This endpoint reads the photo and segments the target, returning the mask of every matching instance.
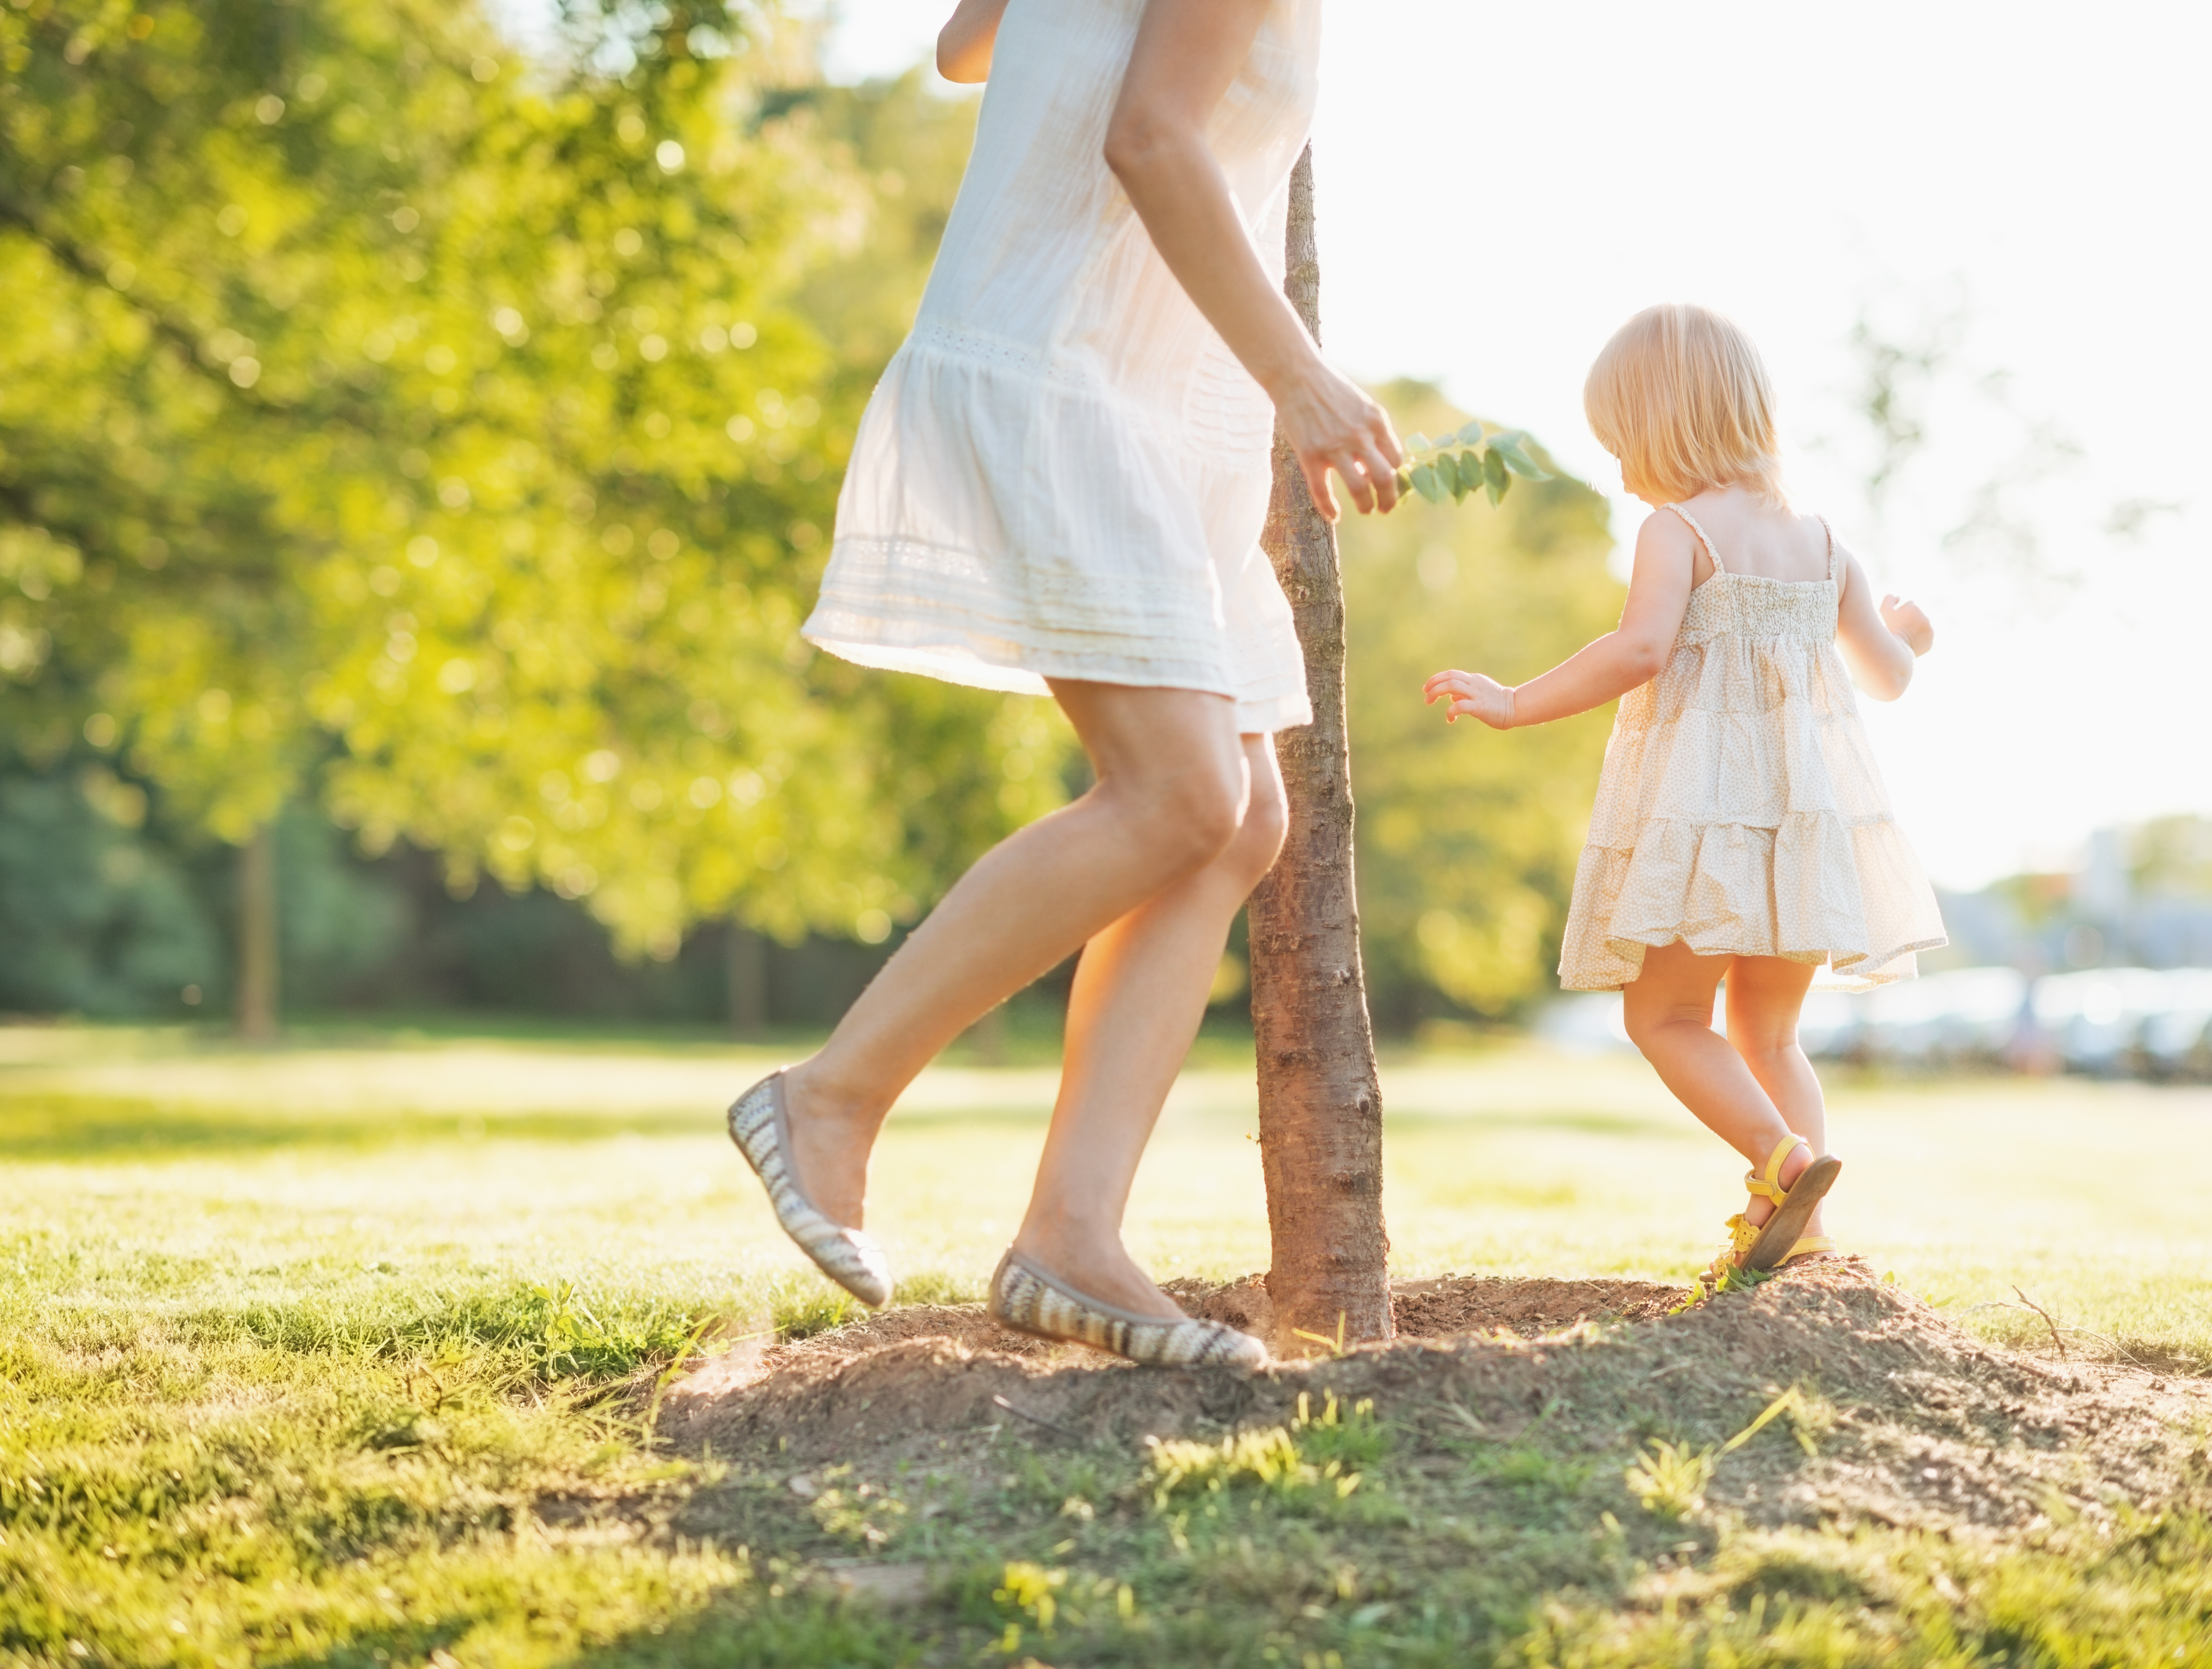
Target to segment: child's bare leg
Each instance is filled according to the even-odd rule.
[[[1646,951],[1640,976],[1623,990],[1627,1033],[1670,1089],[1692,1113],[1759,1169],[1792,1130],[1774,1101],[1731,1044],[1711,1028],[1717,984],[1738,958],[1697,956],[1680,941]],[[1807,1149],[1798,1147],[1784,1160],[1780,1174],[1785,1190],[1812,1160]],[[1770,1203],[1754,1197],[1747,1219],[1762,1222],[1771,1211]]]
[[[1790,1128],[1810,1144],[1797,1154],[1818,1155],[1827,1153],[1824,1099],[1819,1081],[1797,1041],[1798,1016],[1816,969],[1774,957],[1737,957],[1727,972],[1727,1040],[1740,1056]],[[1745,1215],[1753,1222],[1764,1222],[1775,1208],[1756,1196]],[[1808,1236],[1824,1233],[1820,1208],[1816,1208],[1804,1231]]]

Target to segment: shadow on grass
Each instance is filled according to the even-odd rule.
[[[902,1623],[864,1604],[854,1605],[811,1593],[783,1597],[744,1597],[724,1600],[583,1648],[564,1661],[578,1669],[620,1669],[631,1665],[700,1665],[719,1669],[787,1669],[787,1666],[817,1665],[865,1669],[915,1664],[923,1657],[924,1642]]]
[[[304,1669],[311,1664],[321,1669],[386,1669],[393,1662],[453,1661],[447,1648],[465,1638],[481,1619],[472,1613],[462,1612],[420,1622],[408,1622],[349,1633],[342,1638],[306,1651],[257,1655],[256,1661],[265,1669]]]
[[[627,1112],[556,1112],[479,1113],[421,1110],[299,1113],[88,1096],[0,1097],[0,1153],[15,1160],[137,1162],[310,1148],[362,1149],[491,1140],[579,1144],[620,1136],[710,1136],[722,1132],[723,1110],[710,1104],[694,1110],[649,1109]],[[895,1116],[900,1127],[951,1124],[1030,1128],[1043,1123],[1050,1109],[1041,1103],[1035,1110],[995,1108],[903,1111]]]
[[[660,1110],[621,1114],[560,1112],[476,1114],[422,1111],[301,1114],[192,1106],[172,1107],[153,1102],[88,1097],[43,1097],[0,1101],[0,1151],[14,1160],[83,1160],[125,1162],[312,1147],[362,1148],[495,1139],[580,1143],[625,1135],[698,1136],[720,1129],[720,1111],[707,1106],[696,1112]]]
[[[731,1669],[805,1665],[852,1666],[854,1669],[915,1663],[920,1644],[908,1630],[872,1610],[809,1593],[787,1598],[739,1597],[721,1599],[581,1648],[561,1661],[580,1669],[618,1669],[626,1665],[697,1665]],[[308,1651],[260,1655],[256,1661],[270,1669],[386,1669],[392,1663],[450,1664],[473,1657],[464,1642],[488,1618],[476,1611],[459,1609],[430,1618],[356,1631]]]

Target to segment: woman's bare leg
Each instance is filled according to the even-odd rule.
[[[1015,1245],[1020,1251],[1086,1294],[1128,1309],[1171,1319],[1182,1313],[1126,1253],[1120,1228],[1134,1175],[1164,1101],[1194,1039],[1234,916],[1277,856],[1286,828],[1283,793],[1270,738],[1243,738],[1249,789],[1237,836],[1206,868],[1144,903],[1091,940],[1079,963],[1068,1010],[1062,1080],[1035,1190]]]
[[[868,1151],[895,1099],[934,1056],[991,1008],[1052,968],[1139,905],[1211,865],[1237,838],[1247,770],[1229,698],[1194,691],[1054,681],[1054,691],[1088,751],[1097,781],[1084,796],[1000,842],[967,873],[868,986],[817,1053],[786,1075],[794,1165],[807,1195],[833,1221],[861,1226]]]
[[[1808,1142],[1799,1153],[1819,1156],[1827,1153],[1824,1099],[1819,1081],[1798,1043],[1799,1015],[1816,968],[1778,958],[1737,957],[1726,975],[1727,1038],[1790,1128]],[[1774,1209],[1764,1199],[1754,1199],[1754,1208],[1746,1210],[1750,1221],[1764,1222]],[[1823,1234],[1822,1207],[1816,1207],[1803,1232],[1807,1235]],[[1784,1176],[1794,1174],[1794,1167],[1785,1165]]]
[[[1680,941],[1646,951],[1640,976],[1624,990],[1624,1019],[1629,1035],[1671,1091],[1692,1113],[1759,1169],[1792,1129],[1741,1054],[1711,1027],[1716,989],[1732,966],[1751,959],[1697,956]],[[1811,1161],[1812,1154],[1801,1146],[1784,1160],[1780,1174],[1785,1190]],[[1745,1215],[1756,1223],[1771,1214],[1771,1204],[1754,1197]]]

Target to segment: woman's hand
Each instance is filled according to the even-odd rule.
[[[1447,722],[1463,716],[1474,717],[1495,729],[1513,728],[1515,719],[1515,690],[1485,675],[1453,669],[1434,674],[1424,685],[1425,704],[1434,704],[1438,699],[1448,699]]]
[[[1270,391],[1280,431],[1295,453],[1317,507],[1331,523],[1339,519],[1340,507],[1328,475],[1332,468],[1341,477],[1358,512],[1390,511],[1400,499],[1396,472],[1405,456],[1387,414],[1376,402],[1316,356]]]
[[[1929,653],[1934,639],[1932,625],[1925,613],[1917,604],[1891,594],[1884,597],[1879,606],[1879,612],[1884,625],[1911,649],[1917,656]]]

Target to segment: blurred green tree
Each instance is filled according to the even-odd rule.
[[[15,314],[0,356],[0,717],[34,762],[83,740],[122,758],[210,835],[251,849],[289,799],[316,795],[373,854],[402,836],[444,854],[453,886],[542,884],[587,904],[627,949],[672,956],[688,923],[725,913],[787,938],[818,928],[878,941],[921,909],[973,851],[1058,800],[1063,737],[1043,704],[856,676],[797,643],[857,411],[927,271],[915,223],[956,181],[966,112],[924,107],[912,86],[825,102],[785,93],[803,59],[760,14],[725,3],[568,12],[568,64],[519,64],[476,9],[411,0],[234,0],[189,4],[32,0],[0,13],[0,286]],[[901,232],[897,259],[864,254],[880,225]],[[936,167],[891,176],[886,147]]]
[[[1407,503],[1389,518],[1347,518],[1341,530],[1348,623],[1349,715],[1359,847],[1358,901],[1370,1003],[1379,1026],[1402,1032],[1437,1007],[1434,997],[1482,1015],[1505,1014],[1550,989],[1565,910],[1611,720],[1611,707],[1540,728],[1497,733],[1473,724],[1449,726],[1420,697],[1424,679],[1446,666],[1480,669],[1511,682],[1534,675],[1616,624],[1625,590],[1605,565],[1613,547],[1606,500],[1587,486],[1556,475],[1549,481],[1521,483],[1498,508]],[[1402,381],[1379,391],[1401,430],[1444,431],[1463,421],[1430,386]]]
[[[68,776],[0,773],[0,1010],[131,1014],[171,1011],[188,989],[196,997],[216,959],[206,918],[171,855],[139,833],[147,812],[144,793],[95,764]]]

